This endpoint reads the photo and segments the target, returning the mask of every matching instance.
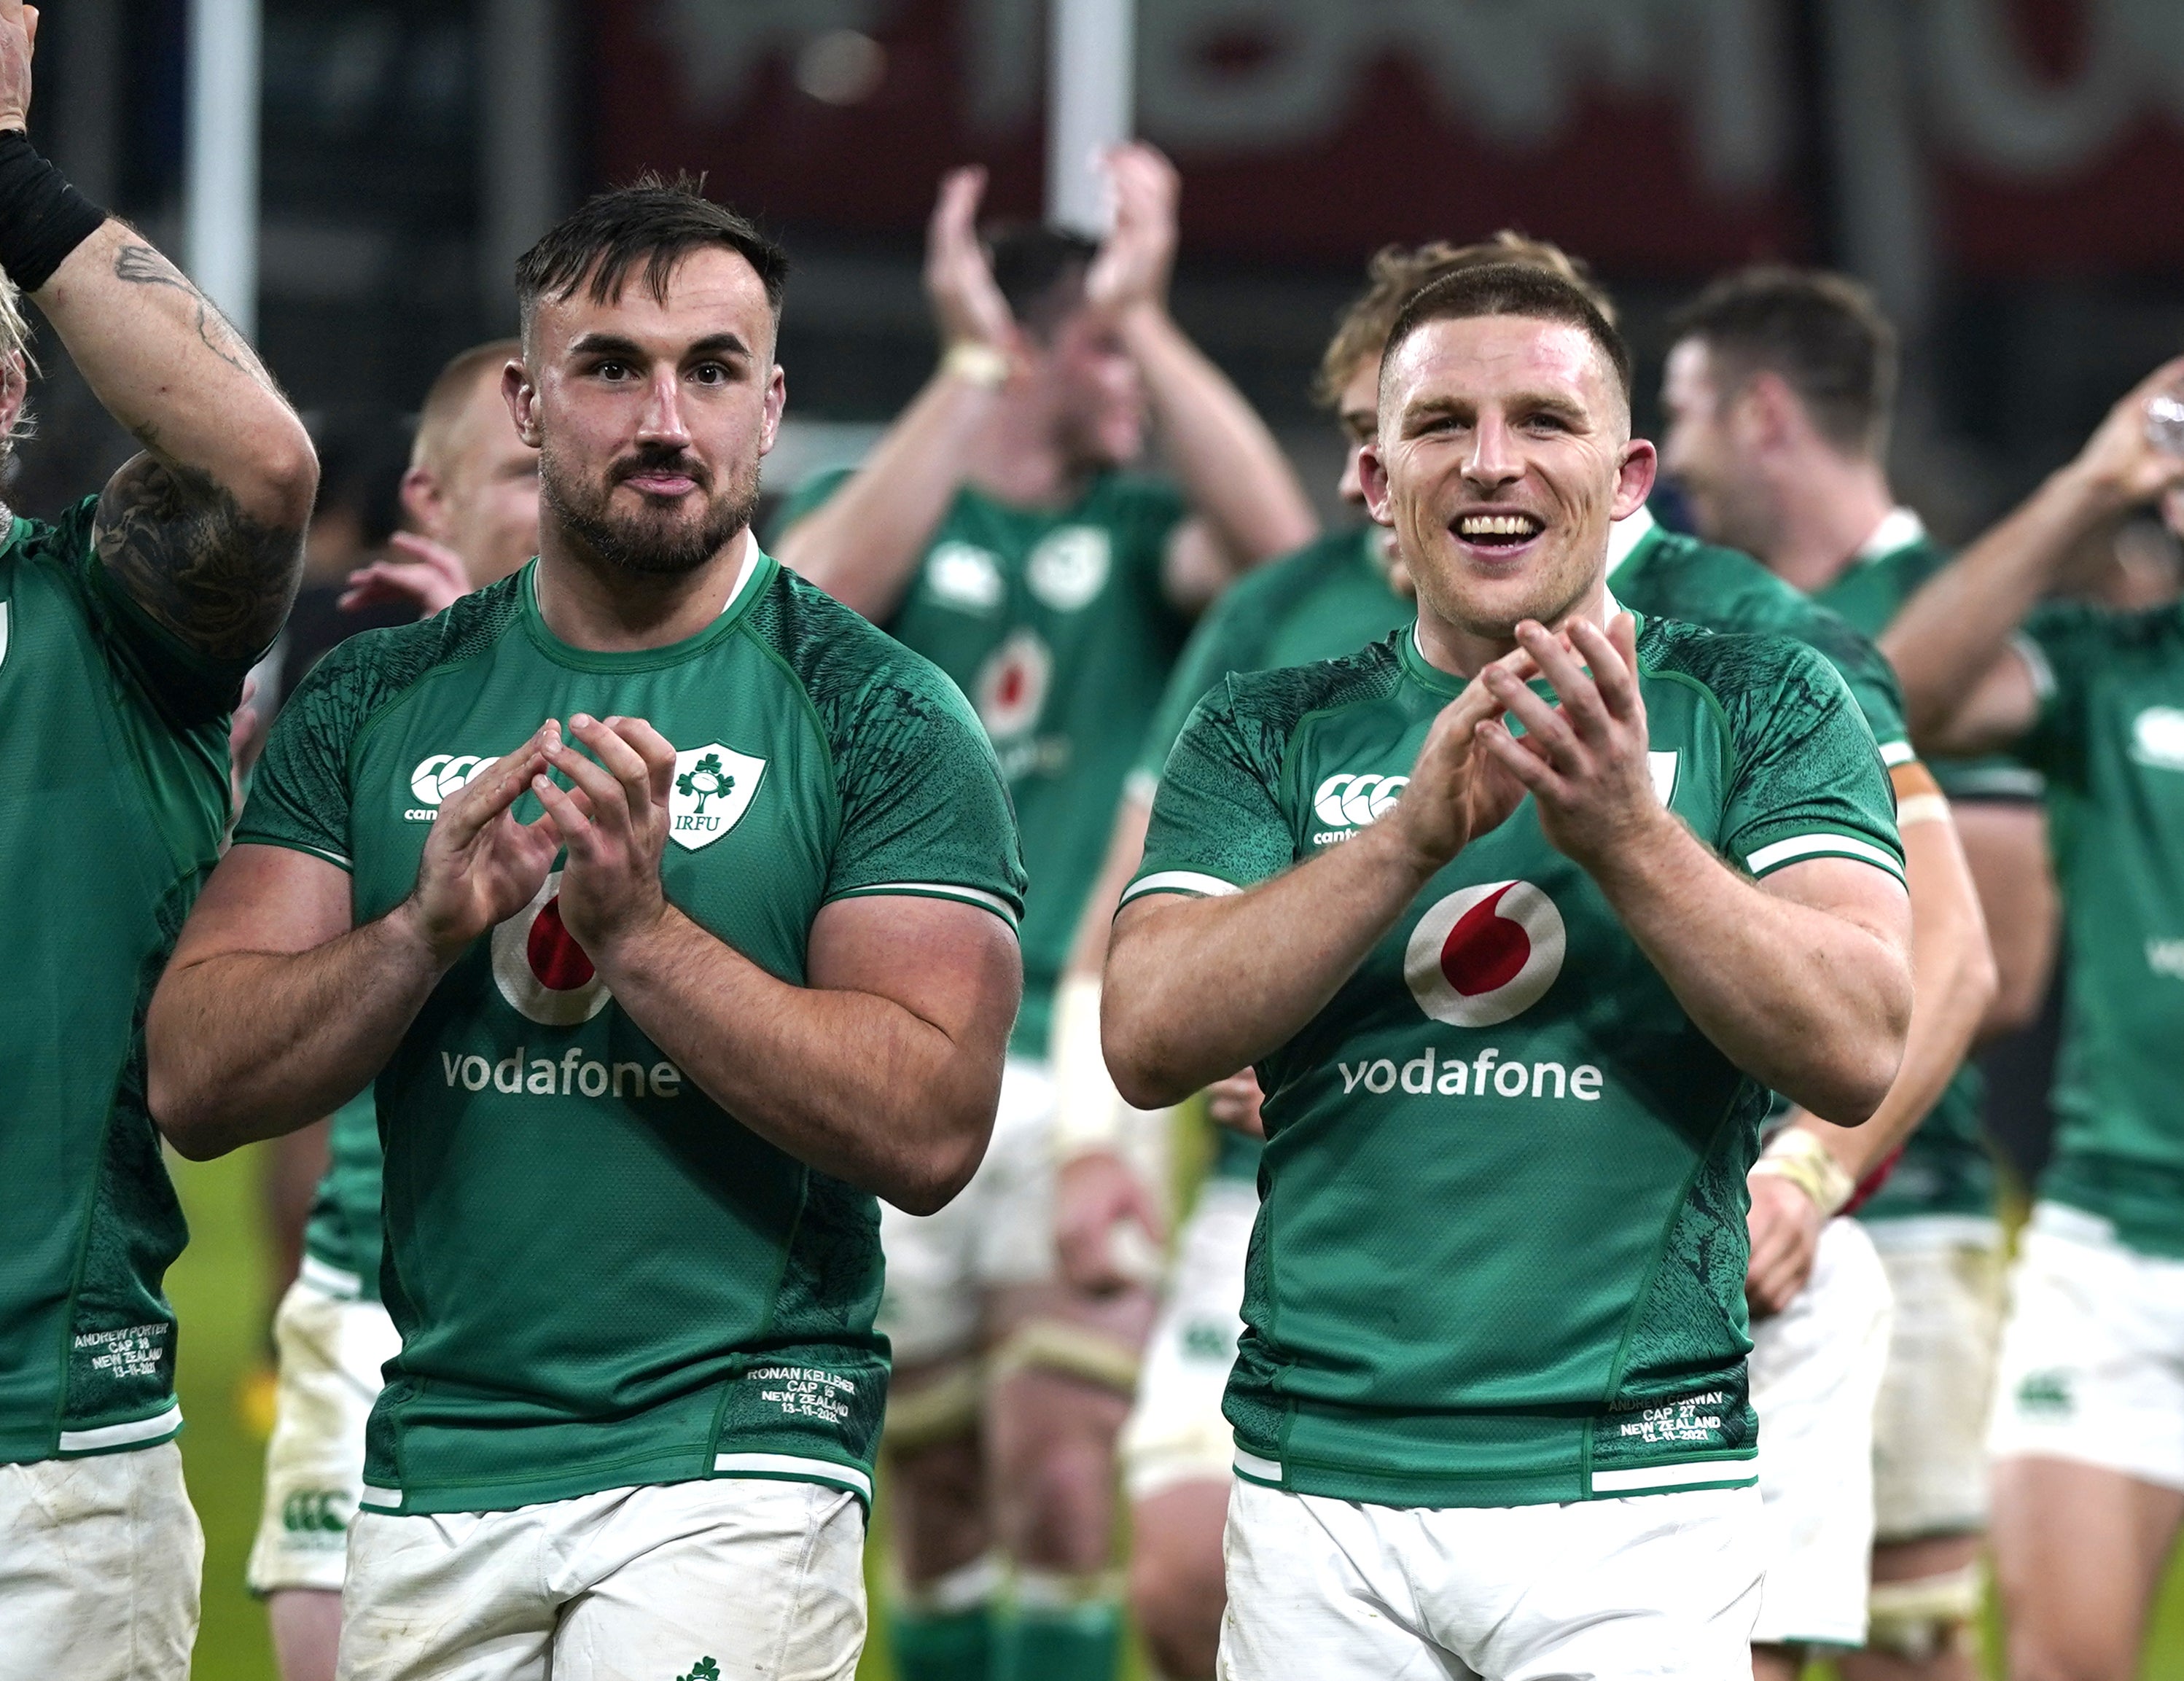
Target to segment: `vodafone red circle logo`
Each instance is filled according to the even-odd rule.
[[[573,1026],[588,1020],[604,1008],[611,995],[587,955],[563,925],[558,903],[561,871],[551,872],[526,909],[494,927],[492,938],[492,960],[496,984],[509,1003],[528,1019],[548,1026]]]
[[[1407,943],[1404,978],[1423,1012],[1434,1019],[1466,1027],[1488,1027],[1515,1017],[1542,998],[1560,972],[1567,946],[1565,924],[1552,901],[1538,888],[1524,881],[1506,881],[1466,888],[1436,902],[1423,916]]]

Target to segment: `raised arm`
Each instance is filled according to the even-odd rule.
[[[944,348],[938,367],[919,394],[889,427],[858,469],[825,504],[797,521],[774,544],[782,562],[872,621],[884,621],[902,599],[930,538],[970,473],[975,443],[993,413],[1022,343],[1021,333],[993,276],[976,231],[976,216],[987,173],[973,167],[953,171],[945,178],[928,227],[924,281]]]
[[[1113,313],[1144,382],[1167,460],[1187,493],[1195,516],[1172,537],[1167,565],[1167,592],[1179,606],[1201,607],[1240,572],[1311,540],[1319,522],[1290,463],[1257,414],[1223,373],[1184,335],[1167,310],[1167,287],[1176,247],[1178,179],[1172,164],[1150,145],[1134,144],[1117,148],[1107,159],[1116,205],[1115,225],[1086,278],[1087,301]]]
[[[2075,545],[2091,532],[2184,481],[2184,457],[2157,448],[2147,436],[2147,404],[2156,395],[2184,381],[2184,358],[2159,368],[2116,404],[2075,459],[2052,475],[2028,500],[1969,548],[1914,596],[1880,637],[1880,647],[1898,671],[1914,740],[1926,751],[1970,753],[2006,742],[2030,727],[2036,711],[2036,696],[2021,662],[2005,657],[2009,638],[2049,588]]]
[[[99,401],[146,448],[110,480],[98,507],[95,539],[103,564],[151,618],[209,660],[245,663],[276,635],[300,577],[301,541],[316,487],[316,461],[304,429],[251,350],[198,290],[133,229],[90,208],[31,148],[25,135],[31,95],[31,60],[37,14],[16,0],[0,0],[0,260],[42,309]]]
[[[568,843],[560,903],[565,925],[607,981],[619,1006],[716,1103],[791,1155],[917,1214],[935,1211],[962,1188],[983,1157],[995,1113],[1004,1052],[1021,992],[1021,960],[1013,932],[993,913],[950,899],[898,896],[839,899],[822,909],[811,928],[805,986],[779,980],[666,903],[660,881],[675,749],[643,720],[578,718],[571,732],[595,758],[555,743],[548,756],[572,785],[566,793],[540,776],[532,784]]]

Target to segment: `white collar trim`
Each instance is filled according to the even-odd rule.
[[[1854,558],[1860,561],[1875,560],[1925,539],[1928,532],[1920,516],[1913,509],[1899,504],[1886,515],[1858,549]]]
[[[1642,505],[1635,512],[1612,525],[1607,557],[1607,574],[1610,578],[1628,560],[1635,550],[1657,528],[1657,523],[1649,509]]]

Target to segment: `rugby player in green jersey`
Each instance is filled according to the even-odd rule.
[[[540,450],[540,558],[423,624],[354,637],[321,663],[275,725],[244,820],[151,1005],[150,1105],[176,1146],[200,1157],[309,1123],[373,1081],[384,1151],[382,1289],[403,1344],[368,1424],[362,1511],[350,1528],[340,1670],[357,1681],[482,1672],[516,1680],[738,1669],[755,1677],[850,1677],[863,1641],[862,1539],[886,1377],[876,1195],[928,1212],[961,1189],[985,1148],[1020,982],[1014,927],[1022,884],[1004,787],[978,722],[944,675],[772,563],[747,528],[786,389],[773,356],[785,261],[748,223],[688,191],[649,184],[599,197],[548,234],[517,265],[524,355],[502,378],[518,432]]]
[[[1745,1185],[1769,1086],[1840,1123],[1863,1122],[1895,1078],[1910,1010],[1909,917],[1884,767],[1845,686],[1819,655],[1785,638],[1728,637],[1620,612],[1604,585],[1610,522],[1643,504],[1654,451],[1629,434],[1628,353],[1580,288],[1513,264],[1446,276],[1407,304],[1382,361],[1379,436],[1362,464],[1374,515],[1394,526],[1420,598],[1413,626],[1346,660],[1228,680],[1201,704],[1166,765],[1142,870],[1119,912],[1103,999],[1107,1060],[1124,1096],[1149,1106],[1253,1064],[1266,1092],[1268,1146],[1228,1415],[1237,1434],[1221,1673],[1229,1677],[1577,1673],[1744,1677],[1761,1575],[1752,1417],[1744,1391]],[[1332,774],[1408,777],[1353,823],[1322,824],[1316,790]]]
[[[381,1297],[381,1149],[376,1111],[368,1088],[335,1112],[318,1148],[325,1164],[302,1235],[302,1264],[275,1317],[278,1383],[259,1527],[246,1575],[251,1592],[264,1597],[283,1681],[331,1681],[335,1673],[348,1528],[358,1511],[363,1484],[366,1420],[400,1340]],[[504,370],[521,351],[517,341],[494,341],[458,353],[442,370],[426,396],[401,493],[404,516],[415,529],[393,540],[403,559],[382,559],[351,576],[350,604],[405,603],[428,615],[514,571],[538,551],[538,450],[517,434],[501,388]],[[281,1147],[314,1137],[301,1132],[276,1142]]]
[[[1988,1446],[1993,1462],[1992,1537],[2015,1681],[2125,1681],[2138,1673],[2148,1611],[2184,1516],[2184,1110],[2176,1099],[2176,1049],[2184,1025],[2184,608],[2131,611],[2041,603],[2081,543],[2142,506],[2184,483],[2184,460],[2148,438],[2148,404],[2184,387],[2184,360],[2167,365],[2119,403],[2077,457],[1917,593],[1886,636],[1920,739],[1939,753],[2003,750],[2044,776],[2070,979],[2053,1101],[2059,1132],[2014,1274]]]
[[[1139,864],[1160,770],[1198,700],[1230,672],[1268,669],[1346,655],[1408,622],[1416,612],[1391,531],[1371,523],[1327,535],[1233,586],[1201,621],[1172,674],[1118,807],[1106,866],[1087,903],[1056,1009],[1056,1243],[1067,1275],[1088,1289],[1120,1283],[1114,1229],[1126,1221],[1160,1235],[1159,1200],[1145,1183],[1165,1153],[1145,1133],[1167,1119],[1129,1109],[1114,1091],[1099,1044],[1099,981],[1116,904]],[[1259,1092],[1249,1072],[1210,1090],[1209,1110],[1221,1127],[1210,1174],[1180,1231],[1119,1456],[1130,1510],[1130,1595],[1136,1626],[1167,1681],[1211,1678],[1224,1601],[1222,1546],[1234,1450],[1222,1400],[1241,1326],[1245,1255],[1257,1205]],[[1481,244],[1386,248],[1371,260],[1368,288],[1347,308],[1322,359],[1315,395],[1335,415],[1346,447],[1337,497],[1362,511],[1358,453],[1377,436],[1380,350],[1403,301],[1440,275],[1494,262],[1529,262],[1579,281],[1583,277],[1559,249],[1505,231]],[[1355,785],[1348,781],[1327,791],[1337,806]]]
[[[35,9],[0,1],[0,454],[12,447],[28,387],[24,294],[30,296],[106,410],[144,446],[104,487],[49,524],[0,511],[0,704],[10,722],[0,761],[0,838],[13,862],[0,876],[0,907],[10,935],[4,1052],[8,1111],[0,1127],[0,1669],[11,1675],[184,1681],[197,1629],[203,1545],[173,1439],[183,1423],[175,1390],[177,1331],[162,1279],[188,1235],[146,1105],[140,1024],[146,996],[220,848],[230,815],[228,721],[250,667],[276,637],[296,589],[317,469],[307,434],[250,348],[197,288],[136,231],[84,201],[28,142]]]
[[[1915,1123],[1901,1159],[1852,1222],[1831,1220],[1788,1179],[1755,1188],[1756,1213],[1793,1236],[1792,1300],[1758,1333],[1752,1368],[1769,1456],[1763,1487],[1786,1534],[1760,1622],[1763,1674],[1794,1675],[1802,1645],[1869,1646],[1841,1659],[1848,1681],[1973,1681],[1986,1497],[1984,1433],[2000,1323],[2001,1244],[1975,1071],[1957,1064],[1980,1017],[1984,976],[1951,924],[1977,937],[1972,914],[1937,917],[1929,887],[1937,867],[1961,883],[1964,871],[1941,796],[1912,781],[1918,766],[1893,766],[1914,910],[1918,1016],[1890,1110],[1863,1129],[1828,1139],[1851,1173],[1900,1140],[1892,1120]],[[1784,581],[1875,637],[1946,557],[1891,493],[1885,463],[1897,371],[1895,333],[1865,289],[1839,276],[1764,267],[1722,279],[1675,315],[1663,393],[1663,459],[1708,539],[1747,550]],[[2036,910],[2045,866],[2036,805],[2025,804],[2020,767],[1938,763],[1932,774],[1954,797],[1990,924],[2014,925],[2009,1011],[2036,1009],[2046,934]],[[1884,1360],[1861,1316],[1850,1268],[1873,1269],[1860,1234],[1869,1234],[1895,1306]],[[1852,1378],[1879,1383],[1878,1405],[1841,1401]]]
[[[783,561],[941,665],[972,699],[999,753],[1020,824],[1030,882],[1024,926],[1025,992],[992,1151],[967,1194],[934,1220],[883,1211],[889,1283],[881,1319],[900,1363],[888,1416],[890,1511],[901,1581],[888,1619],[896,1662],[907,1681],[943,1681],[994,1668],[1011,1681],[1106,1681],[1117,1664],[1121,1617],[1111,1582],[1114,1436],[1124,1418],[1150,1304],[1143,1273],[1097,1293],[1056,1278],[1048,1055],[1053,998],[1130,764],[1194,614],[1248,566],[1306,541],[1316,524],[1290,465],[1245,402],[1176,327],[1164,301],[1176,238],[1176,173],[1151,148],[1130,145],[1110,155],[1116,225],[1101,245],[1038,228],[978,237],[982,170],[959,171],[944,183],[932,224],[926,275],[945,350],[933,377],[855,473],[822,478],[794,498],[779,543]],[[1149,410],[1178,484],[1122,471],[1139,454]],[[1003,1564],[1014,1571],[1014,1604],[998,1627],[991,1608]]]

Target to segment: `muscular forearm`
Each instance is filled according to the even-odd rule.
[[[1813,1112],[1850,1126],[1864,1122],[1881,1101],[1900,1065],[1912,997],[1908,965],[1880,934],[1841,916],[1772,895],[1729,869],[1663,809],[1650,820],[1643,839],[1618,848],[1606,865],[1589,866],[1618,915],[1696,1026],[1737,1066]]]
[[[742,1123],[797,1159],[917,1214],[942,1207],[967,1180],[983,1154],[997,1100],[1000,1055],[983,1055],[894,1001],[861,991],[790,984],[777,978],[670,907],[655,926],[601,955],[599,966],[620,1006],[705,1094]]]
[[[2074,463],[2053,474],[2031,498],[1968,548],[1915,596],[1880,637],[1881,648],[1897,671],[1914,740],[1944,738],[1955,712],[2003,654],[2011,636],[2048,589],[2073,544],[2098,523],[2122,511],[2111,485]]]
[[[1850,1130],[1805,1116],[1799,1122],[1815,1133],[1853,1180],[1862,1179],[1907,1140],[1947,1088],[1968,1053],[1995,990],[1996,975],[1977,897],[1951,824],[1945,821],[1913,822],[1903,830],[1913,912],[1912,966],[1914,999],[1900,1069],[1884,1100],[1864,1125]]]
[[[860,468],[825,504],[794,525],[777,544],[781,560],[807,580],[876,623],[891,614],[909,586],[916,564],[970,470],[974,445],[997,400],[996,390],[944,370],[938,372],[882,438]]]
[[[208,476],[250,520],[275,529],[300,532],[310,512],[317,469],[307,434],[254,352],[198,290],[134,229],[111,219],[74,250],[34,297],[97,397],[114,418],[165,464]]]
[[[1150,898],[1124,907],[1111,944],[1102,997],[1104,1045],[1108,1066],[1125,1099],[1139,1108],[1162,1107],[1253,1064],[1299,1032],[1326,1005],[1418,893],[1432,871],[1407,851],[1390,825],[1368,828],[1308,863],[1241,893],[1195,900]]]
[[[147,1022],[149,1098],[154,1122],[182,1155],[200,1161],[304,1127],[337,1108],[377,1077],[445,969],[418,929],[409,901],[387,916],[309,950],[297,953],[233,951],[171,965],[155,993]]]
[[[1256,412],[1219,370],[1196,348],[1162,309],[1145,303],[1125,314],[1123,332],[1141,374],[1167,456],[1197,512],[1209,522],[1233,559],[1245,565],[1293,549],[1310,540],[1318,529],[1317,518],[1289,460]]]

